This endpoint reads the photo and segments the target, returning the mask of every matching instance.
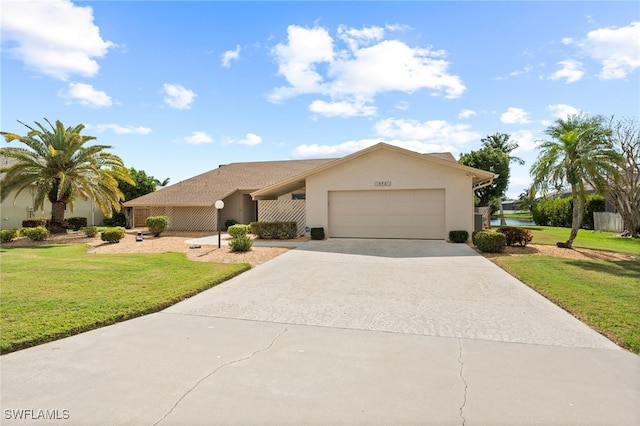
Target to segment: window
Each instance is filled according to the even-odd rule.
[[[301,193],[299,194],[292,194],[292,200],[306,200],[306,193]]]

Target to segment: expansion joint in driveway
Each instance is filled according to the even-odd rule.
[[[152,425],[156,426],[164,421],[177,407],[180,403],[204,381],[211,377],[223,368],[227,366],[235,364],[249,360],[258,354],[266,351],[270,349],[280,337],[288,331],[288,325],[277,335],[273,339],[266,347],[255,351],[248,356],[222,364],[210,372],[200,379],[180,397],[167,413]]]
[[[464,376],[464,370],[463,351],[462,340],[458,337],[459,348],[459,352],[458,361],[460,366],[459,375],[461,379],[464,386],[463,401],[459,411],[459,414],[462,420],[462,426],[464,426],[466,422],[466,419],[463,412],[466,405],[467,399],[467,395],[468,385]]]

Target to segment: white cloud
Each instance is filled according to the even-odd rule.
[[[147,127],[140,126],[136,127],[132,126],[122,126],[115,124],[99,124],[95,126],[96,131],[103,132],[109,130],[113,131],[116,134],[136,134],[145,135],[151,133],[152,129]]]
[[[398,101],[394,106],[395,109],[402,110],[408,110],[409,108],[409,102],[405,101]]]
[[[426,141],[432,144],[441,145],[454,145],[465,144],[481,138],[480,134],[470,130],[470,125],[464,124],[459,124],[453,125],[443,120],[431,120],[423,122],[416,120],[410,120],[389,118],[377,122],[374,127],[378,135],[382,137],[404,140],[411,140]]]
[[[518,142],[518,148],[513,153],[527,152],[535,150],[539,144],[539,141],[535,140],[533,132],[528,130],[522,130],[511,133],[511,140]]]
[[[94,89],[92,85],[83,83],[70,83],[67,90],[60,92],[60,97],[71,99],[83,105],[98,108],[111,106],[113,103],[111,97],[106,94],[106,92]]]
[[[561,39],[561,43],[564,45],[569,45],[573,43],[575,41],[570,37],[566,37]]]
[[[222,56],[222,66],[225,67],[229,68],[231,64],[231,61],[238,60],[239,58],[240,51],[241,49],[239,45],[237,45],[235,50],[229,50],[224,52]]]
[[[99,67],[96,58],[103,58],[110,48],[117,46],[112,42],[103,40],[98,27],[94,23],[92,7],[75,5],[69,0],[50,0],[48,1],[3,1],[0,22],[3,42],[13,42],[6,50],[23,62],[28,68],[61,80],[67,80],[72,74],[90,78],[98,73]]]
[[[292,154],[294,158],[327,158],[342,157],[361,150],[381,142],[383,142],[406,149],[422,153],[445,152],[449,152],[457,150],[453,146],[444,144],[428,143],[417,141],[389,140],[373,139],[362,139],[355,141],[349,141],[334,145],[303,144],[295,148]]]
[[[192,144],[201,144],[212,143],[213,139],[209,135],[202,131],[194,131],[191,136],[184,137],[182,140],[185,142]]]
[[[466,119],[476,115],[478,114],[474,111],[469,109],[464,109],[457,115],[458,119]]]
[[[548,78],[552,80],[556,80],[565,79],[565,83],[573,83],[579,81],[583,77],[585,73],[582,66],[581,62],[573,60],[567,60],[563,61],[559,61],[557,64],[560,68]]]
[[[597,29],[588,33],[586,40],[582,41],[580,45],[584,51],[592,58],[600,62],[603,68],[598,76],[602,79],[622,79],[640,67],[640,22],[633,22],[628,26]]]
[[[566,119],[569,115],[578,114],[581,112],[578,109],[572,106],[565,104],[555,104],[551,105],[548,105],[547,110],[552,113],[555,118]]]
[[[163,86],[165,94],[164,101],[165,103],[173,108],[180,109],[190,109],[192,103],[197,95],[191,90],[187,89],[180,85],[176,85],[165,83]]]
[[[259,144],[262,143],[263,139],[259,136],[253,133],[248,133],[245,138],[237,141],[236,143],[239,144],[243,145],[254,146]]]
[[[359,99],[373,99],[380,93],[395,91],[410,93],[423,89],[430,89],[434,95],[443,95],[448,98],[456,98],[462,95],[466,89],[459,77],[448,72],[449,64],[445,59],[446,52],[429,48],[411,47],[401,41],[384,39],[385,29],[378,27],[365,27],[361,29],[354,29],[343,26],[338,27],[338,37],[334,40],[327,29],[319,27],[307,28],[291,25],[288,29],[288,39],[286,44],[278,43],[272,51],[278,64],[278,73],[287,80],[288,85],[276,88],[269,94],[269,101],[278,102],[303,94],[317,94],[331,97],[331,103],[346,101],[351,103]]]
[[[513,107],[509,107],[506,112],[501,115],[501,122],[507,124],[525,124],[530,122],[527,112],[520,108]]]
[[[309,105],[309,110],[315,113],[325,116],[353,117],[354,116],[371,116],[375,115],[377,110],[375,107],[368,105],[364,102],[351,102],[347,101],[331,102],[326,102],[322,100],[315,100]]]

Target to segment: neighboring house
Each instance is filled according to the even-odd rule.
[[[43,211],[34,209],[34,202],[35,188],[30,188],[24,190],[16,196],[15,194],[11,194],[0,204],[0,229],[17,229],[22,227],[22,221],[29,218],[38,217],[51,217],[51,203],[47,200],[45,200]],[[74,203],[74,209],[72,213],[69,207],[65,214],[65,218],[74,217],[86,217],[88,225],[101,225],[104,219],[104,216],[100,209],[96,207],[92,200],[87,200],[77,199]],[[0,167],[5,167],[11,165],[14,160],[6,157],[0,156]]]
[[[239,163],[229,164],[124,203],[125,207],[133,210],[134,218],[138,211],[169,216],[170,230],[214,231],[218,229],[215,201],[219,199],[226,203],[221,212],[221,226],[229,218],[245,224],[254,221],[296,221],[300,234],[308,227],[323,227],[328,237],[410,238],[446,239],[450,230],[467,230],[470,234],[474,228],[474,189],[490,184],[497,176],[492,173],[458,164],[450,153],[422,154],[386,144],[380,143],[342,158]]]

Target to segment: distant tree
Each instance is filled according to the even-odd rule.
[[[485,207],[489,205],[491,200],[495,198],[499,198],[503,196],[508,185],[509,177],[509,156],[500,150],[488,147],[483,147],[481,149],[462,154],[458,162],[461,164],[491,172],[495,173],[499,175],[489,186],[476,190],[477,205]]]
[[[130,168],[130,176],[134,183],[132,184],[125,181],[119,181],[119,186],[124,196],[124,201],[128,201],[150,193],[156,191],[156,181],[158,180],[151,176],[148,176],[144,170],[137,170],[134,168]]]
[[[519,195],[517,205],[519,210],[525,210],[529,212],[532,212],[534,204],[536,199],[536,195],[535,191],[530,190],[532,189],[527,188]]]
[[[614,149],[611,137],[611,130],[601,116],[588,117],[584,114],[575,114],[563,119],[558,119],[550,126],[544,132],[554,140],[544,141],[538,148],[540,152],[535,163],[531,166],[531,173],[533,177],[532,189],[545,195],[549,189],[568,185],[571,191],[572,199],[572,225],[569,239],[565,242],[556,243],[560,247],[571,248],[580,228],[583,218],[587,192],[585,185],[589,184],[601,192],[606,188],[608,176],[616,173],[615,165],[619,162],[620,156]]]
[[[609,177],[609,189],[608,193],[616,208],[622,217],[625,229],[630,232],[632,236],[637,237],[640,226],[640,125],[636,119],[622,119],[620,120],[612,120],[610,124],[614,146],[620,155],[620,160],[617,173]]]
[[[159,186],[163,187],[168,185],[170,181],[170,178],[166,178],[162,181],[161,181],[155,177],[154,180],[157,186]]]
[[[118,181],[133,183],[121,159],[116,155],[106,152],[112,146],[102,145],[86,145],[96,137],[80,135],[85,125],[65,128],[59,120],[53,125],[45,118],[50,129],[35,121],[35,128],[18,121],[29,130],[25,136],[6,132],[0,132],[7,142],[19,141],[29,148],[10,147],[0,148],[0,154],[17,160],[14,164],[0,169],[0,173],[5,173],[1,183],[0,198],[3,200],[14,192],[16,197],[22,191],[31,187],[35,187],[34,209],[42,209],[46,198],[52,203],[51,232],[67,232],[64,226],[65,208],[68,205],[72,211],[74,200],[78,197],[87,200],[91,197],[106,217],[111,217],[114,211],[120,211],[120,200],[124,197],[118,186]]]

